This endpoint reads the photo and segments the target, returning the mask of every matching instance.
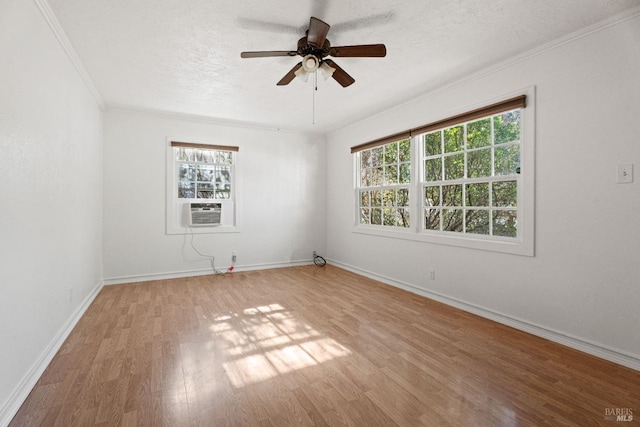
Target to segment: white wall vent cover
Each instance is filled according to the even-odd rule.
[[[213,226],[220,225],[221,219],[222,203],[190,203],[189,226],[193,227],[196,226]]]

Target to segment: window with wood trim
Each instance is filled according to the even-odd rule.
[[[527,97],[533,98],[534,89],[530,88],[522,95],[352,147],[351,152],[355,155],[357,224],[355,231],[382,235],[399,228],[406,229],[403,238],[533,256],[533,242],[534,108],[527,108]],[[398,177],[396,182],[387,176]]]
[[[225,232],[238,231],[238,179],[237,175],[238,147],[234,146],[169,141],[167,156],[167,177],[166,181],[167,189],[166,213],[168,234],[181,234],[186,232],[189,221],[190,204],[215,202],[221,205],[221,216],[220,225],[192,228],[187,229],[191,233],[216,232]]]
[[[409,228],[411,223],[409,192],[411,179],[411,147],[409,138],[370,148],[361,150],[356,153],[357,171],[357,193],[359,222],[364,225]]]
[[[515,238],[518,234],[518,176],[520,172],[520,131],[521,109],[515,109],[417,136],[421,149],[421,157],[423,208],[423,230]]]
[[[178,146],[174,146],[174,151],[177,173],[177,197],[181,199],[231,199],[233,195],[233,181],[234,151],[228,150]]]

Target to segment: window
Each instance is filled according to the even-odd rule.
[[[167,157],[167,234],[222,232],[238,231],[237,217],[238,207],[237,199],[238,195],[237,182],[237,157],[238,147],[233,146],[215,145],[169,141]],[[195,202],[208,203],[214,201],[221,204],[221,212],[220,225],[187,229],[188,219],[190,212],[190,204]]]
[[[357,152],[358,175],[357,195],[360,224],[369,225],[406,228],[410,227],[410,216],[409,194],[411,174],[411,147],[409,138]]]
[[[234,160],[234,152],[225,150],[178,147],[174,147],[174,151],[178,174],[177,185],[178,198],[183,199],[232,199],[232,175]]]
[[[531,87],[525,94],[437,121],[426,125],[352,147],[351,151],[355,154],[357,220],[354,231],[422,241],[533,256],[534,109],[525,107],[533,102],[534,91]]]
[[[424,219],[423,230],[461,233],[514,238],[518,238],[518,205],[517,200],[518,178],[520,171],[520,134],[521,108],[505,112],[418,136],[422,150],[422,186]]]

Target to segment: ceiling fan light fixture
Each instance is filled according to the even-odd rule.
[[[299,78],[305,82],[309,81],[308,80],[309,73],[303,68],[305,67],[300,67],[299,69],[294,72],[295,76]]]
[[[316,56],[312,54],[308,54],[303,58],[302,63],[302,69],[304,69],[307,73],[311,73],[315,72],[318,68],[320,64],[319,65],[319,60]]]
[[[325,62],[322,62],[319,67],[320,70],[323,77],[325,81],[332,77],[334,72],[336,71],[336,69],[332,67]]]

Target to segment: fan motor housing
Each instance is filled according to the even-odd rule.
[[[303,57],[311,54],[315,56],[319,59],[321,59],[328,56],[329,50],[331,46],[330,41],[326,38],[321,49],[308,43],[307,37],[303,37],[298,40],[298,47],[297,51],[299,55]]]

